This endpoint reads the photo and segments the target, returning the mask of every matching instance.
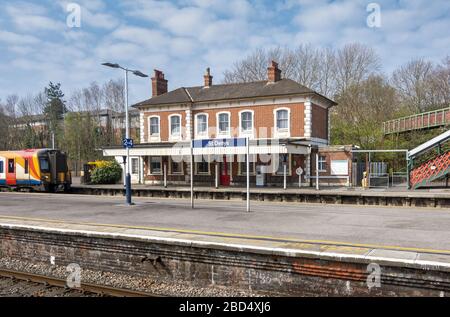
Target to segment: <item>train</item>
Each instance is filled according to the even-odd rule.
[[[54,192],[61,191],[69,192],[72,182],[71,174],[68,168],[66,153],[55,149],[28,149],[30,150],[10,151],[0,151],[0,187],[6,187],[14,189],[30,189],[36,191]]]

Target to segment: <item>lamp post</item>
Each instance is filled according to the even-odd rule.
[[[125,181],[126,191],[126,205],[132,205],[131,194],[131,185],[130,162],[130,157],[129,153],[130,145],[127,143],[130,138],[129,123],[128,100],[128,71],[139,77],[147,78],[148,76],[137,70],[133,70],[123,67],[118,64],[110,63],[102,63],[102,65],[113,68],[118,68],[124,70],[125,74],[125,88],[124,86],[125,91],[124,95],[125,103],[125,109],[126,131],[126,135],[125,137],[127,141],[126,148],[126,162],[124,162],[124,167],[126,171],[126,177]]]

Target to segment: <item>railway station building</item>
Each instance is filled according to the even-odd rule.
[[[131,160],[130,164],[133,183],[161,185],[188,185],[190,181],[191,140],[203,140],[207,142],[228,142],[234,138],[248,138],[250,157],[250,181],[253,186],[283,186],[284,182],[289,186],[311,186],[314,180],[316,167],[318,165],[320,178],[329,183],[348,184],[351,178],[351,146],[330,147],[330,109],[337,105],[334,101],[292,80],[283,78],[277,63],[272,61],[267,70],[267,79],[262,81],[230,84],[214,84],[209,68],[205,72],[202,85],[193,87],[182,87],[168,92],[168,82],[162,71],[155,70],[152,79],[152,98],[133,105],[140,112],[140,142],[130,149]],[[213,147],[193,148],[194,160],[194,181],[196,185],[211,186],[244,186],[246,182],[246,148],[223,146],[215,143]],[[102,149],[105,156],[114,156],[120,164],[127,151],[120,146]]]

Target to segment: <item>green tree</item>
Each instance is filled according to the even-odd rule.
[[[339,105],[333,111],[331,116],[332,120],[331,141],[334,144],[355,144],[360,146],[365,149],[373,149],[380,148],[383,144],[383,138],[382,123],[391,117],[397,110],[396,106],[397,104],[395,90],[387,81],[384,77],[377,75],[373,75],[360,83],[351,85],[335,98]]]
[[[60,125],[62,119],[67,110],[64,99],[63,101],[64,94],[61,89],[61,83],[54,84],[50,82],[48,87],[46,87],[44,91],[47,98],[46,104],[43,110],[47,123],[50,135],[54,132],[55,139],[60,140],[64,139],[63,134],[62,136],[63,131]]]

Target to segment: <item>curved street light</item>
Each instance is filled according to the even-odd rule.
[[[106,62],[101,65],[113,68],[117,68],[121,69],[125,71],[125,88],[124,86],[125,91],[124,96],[125,94],[125,109],[126,131],[126,137],[125,135],[126,141],[130,139],[129,123],[128,102],[128,71],[139,77],[145,78],[150,76],[143,73],[138,70],[131,70],[127,68],[123,67],[116,63],[112,63]],[[131,185],[130,162],[129,151],[129,147],[127,144],[126,151],[127,149],[126,161],[124,165],[126,172],[125,186],[126,188],[126,205],[132,205],[131,194]]]

